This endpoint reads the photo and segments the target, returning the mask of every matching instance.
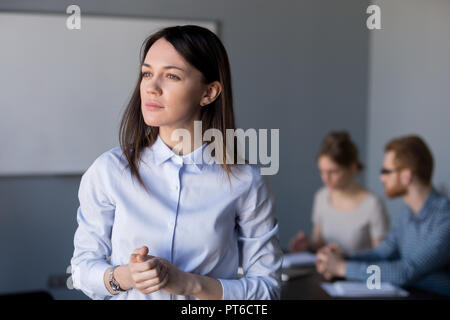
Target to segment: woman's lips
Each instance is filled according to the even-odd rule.
[[[163,108],[162,106],[156,103],[150,102],[146,103],[145,104],[146,109],[151,110],[159,110]]]

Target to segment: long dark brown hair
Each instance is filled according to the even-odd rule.
[[[230,180],[231,167],[226,160],[228,154],[225,149],[227,145],[226,138],[226,129],[235,129],[235,125],[232,96],[231,75],[228,56],[222,43],[218,37],[208,29],[194,25],[184,25],[164,28],[149,36],[143,43],[141,47],[141,65],[143,64],[147,53],[151,46],[158,40],[162,38],[170,42],[179,54],[190,64],[202,73],[204,83],[207,84],[217,80],[222,86],[222,90],[219,96],[210,104],[201,108],[202,134],[208,129],[213,128],[220,130],[223,136],[223,160],[221,165]],[[158,137],[159,127],[149,127],[144,121],[141,108],[140,86],[143,74],[139,71],[138,80],[130,100],[123,114],[119,131],[119,138],[121,149],[127,160],[132,176],[136,177],[141,185],[149,192],[148,188],[144,183],[138,171],[141,155],[144,148],[152,146]]]

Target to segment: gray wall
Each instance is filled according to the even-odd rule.
[[[240,128],[280,128],[280,169],[278,174],[269,178],[277,197],[276,211],[280,224],[281,244],[286,247],[289,239],[300,227],[308,232],[311,228],[310,217],[313,193],[322,185],[316,168],[315,156],[321,141],[328,131],[335,129],[348,129],[361,150],[362,160],[366,160],[367,93],[368,83],[368,31],[365,26],[367,1],[356,0],[336,1],[314,0],[293,1],[225,0],[175,0],[94,1],[78,0],[82,13],[173,18],[215,19],[219,21],[220,35],[228,51],[231,62],[237,123]],[[8,252],[0,262],[0,292],[45,288],[49,274],[64,274],[73,251],[73,235],[76,227],[77,191],[80,177],[59,177],[19,177],[0,178],[0,202],[2,206],[0,233],[2,237],[0,252]],[[0,10],[44,12],[64,12],[73,1],[15,1],[0,1]],[[82,298],[82,294],[65,290],[51,290],[56,298]]]
[[[450,154],[450,59],[450,1],[446,0],[384,0],[374,2],[381,7],[382,30],[370,31],[371,45],[368,115],[368,169],[366,179],[369,187],[379,194],[383,194],[382,184],[379,180],[379,172],[382,162],[386,142],[395,137],[408,134],[420,134],[428,144],[434,154],[436,165],[433,183],[438,189],[449,190],[450,184],[450,168],[449,164]],[[402,205],[402,199],[387,202],[388,209],[394,220]]]

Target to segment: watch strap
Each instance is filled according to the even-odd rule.
[[[114,277],[114,270],[119,266],[114,266],[114,267],[110,269],[109,278],[109,284],[112,289],[115,293],[123,292],[126,290],[121,289],[119,284]]]

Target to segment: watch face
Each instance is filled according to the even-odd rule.
[[[111,280],[109,283],[111,287],[114,291],[117,291],[117,287],[115,283]]]

